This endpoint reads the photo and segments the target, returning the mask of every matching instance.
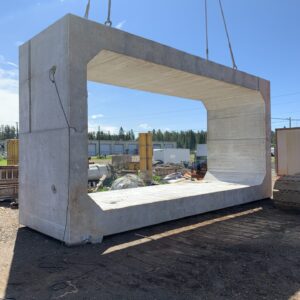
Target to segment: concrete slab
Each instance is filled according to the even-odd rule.
[[[244,189],[250,186],[215,181],[211,182],[206,181],[198,183],[199,182],[185,182],[187,181],[177,184],[141,187],[133,189],[122,190],[122,192],[118,191],[110,191],[106,193],[91,193],[89,195],[103,211],[118,209],[128,207],[142,205],[165,201],[172,201],[177,198],[179,199],[210,194],[239,189]]]
[[[20,184],[20,219],[21,223],[70,244],[99,241],[106,235],[158,223],[199,213],[269,197],[271,193],[270,140],[270,86],[268,81],[200,58],[131,34],[71,15],[67,15],[22,46],[20,52]],[[87,150],[88,146],[87,129],[87,80],[121,86],[156,93],[202,101],[208,111],[208,171],[206,179],[211,182],[200,186],[188,185],[153,187],[128,191],[87,194]],[[56,67],[55,79],[63,107],[62,111],[55,87],[49,79],[49,69]]]

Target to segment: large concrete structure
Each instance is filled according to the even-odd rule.
[[[21,125],[20,148],[20,223],[70,244],[101,241],[103,236],[187,216],[269,197],[271,193],[270,148],[270,89],[268,81],[200,58],[131,34],[71,15],[67,15],[22,46],[20,50],[20,121]],[[203,183],[155,186],[122,191],[114,191],[103,193],[87,194],[87,80],[201,101],[206,105],[208,116],[208,171]],[[50,70],[56,70],[55,78],[62,105],[59,100]]]

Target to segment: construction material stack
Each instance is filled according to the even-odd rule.
[[[7,140],[7,165],[10,166],[14,166],[18,165],[19,161],[19,140],[17,139],[10,139],[12,140]]]
[[[0,166],[0,201],[7,200],[12,200],[16,202],[12,202],[12,207],[16,208],[17,204],[16,203],[18,198],[18,184],[19,170],[18,166],[19,158],[19,144],[17,138],[12,140],[7,140],[7,166]]]
[[[150,133],[140,133],[139,136],[139,143],[140,163],[140,170],[142,179],[147,183],[151,183],[152,181],[152,166],[153,152],[152,137],[152,133],[148,132]]]
[[[275,203],[278,207],[284,208],[295,209],[300,210],[300,174],[296,174],[298,175],[290,176],[283,176],[281,177],[275,182],[273,195],[273,199]]]

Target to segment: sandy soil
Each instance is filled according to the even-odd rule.
[[[300,299],[300,214],[291,214],[274,208],[271,201],[267,200],[202,215],[105,238],[102,244],[68,248],[55,240],[24,227],[18,227],[18,211],[10,209],[6,203],[0,203],[0,299],[159,299],[296,299]]]

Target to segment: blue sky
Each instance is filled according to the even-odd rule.
[[[272,102],[272,116],[276,118],[291,118],[300,119],[300,0],[281,1],[277,0],[222,0],[238,69],[271,80]],[[121,125],[126,129],[133,129],[137,132],[155,128],[175,130],[198,129],[206,129],[206,112],[201,102],[168,97],[98,84],[89,83],[89,126],[96,129],[99,124],[103,130],[116,131]],[[0,34],[1,38],[0,53],[0,123],[15,123],[18,119],[18,46],[67,13],[83,16],[87,0],[0,0]],[[151,39],[201,57],[205,57],[205,41],[204,0],[112,0],[112,25],[125,31]],[[209,22],[209,39],[210,59],[231,67],[231,62],[219,7],[218,0],[208,0]],[[90,19],[103,23],[107,12],[107,0],[91,0]],[[272,120],[273,128],[287,126],[288,121]],[[294,121],[291,125],[300,126],[300,121]]]

